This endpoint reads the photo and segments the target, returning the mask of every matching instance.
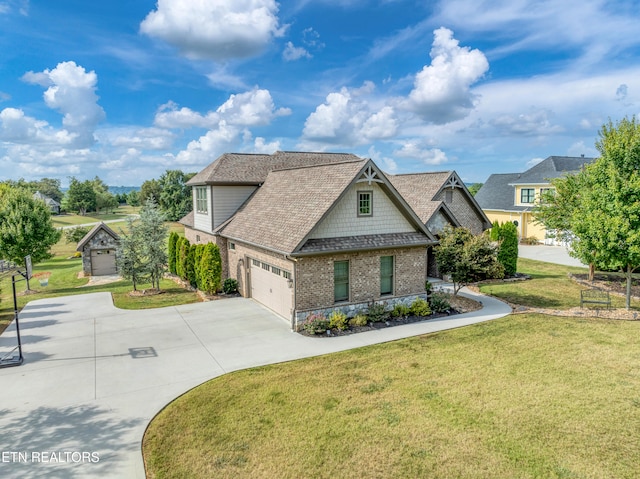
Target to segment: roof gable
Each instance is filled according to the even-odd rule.
[[[103,222],[100,222],[93,227],[81,240],[78,244],[76,251],[82,251],[87,242],[89,242],[99,231],[103,231],[112,237],[116,240],[119,240],[119,236],[110,228]]]
[[[513,184],[538,184],[547,183],[552,179],[577,172],[587,164],[593,162],[595,158],[580,156],[582,157],[551,156],[522,173]]]

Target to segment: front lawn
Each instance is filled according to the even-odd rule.
[[[483,284],[479,287],[481,292],[504,300],[510,303],[535,308],[558,309],[568,309],[580,306],[580,290],[587,288],[568,278],[568,273],[587,273],[587,268],[572,267],[537,261],[524,258],[518,258],[518,272],[527,274],[531,276],[531,280],[515,282],[500,282]],[[617,308],[625,308],[625,298],[611,295],[612,307]],[[640,302],[635,300],[631,302],[634,308],[640,307]]]
[[[325,356],[237,372],[210,381],[174,401],[153,420],[144,438],[143,450],[149,478],[193,477],[198,478],[272,477],[287,478],[512,478],[517,477],[574,478],[636,478],[640,471],[640,323],[555,317],[527,313],[458,329]]]

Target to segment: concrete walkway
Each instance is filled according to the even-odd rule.
[[[287,323],[250,299],[238,298],[150,310],[133,311],[115,309],[107,292],[32,301],[19,315],[25,360],[22,366],[0,370],[0,478],[144,478],[144,470],[141,452],[141,441],[146,427],[155,414],[176,397],[209,379],[240,369],[330,353],[463,326],[499,318],[510,313],[510,308],[500,301],[471,293],[466,294],[483,302],[485,308],[476,312],[347,336],[331,338],[310,338],[291,332]],[[0,355],[15,345],[15,327],[13,323],[0,337]]]

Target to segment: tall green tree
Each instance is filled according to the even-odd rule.
[[[60,240],[62,232],[53,227],[49,208],[41,201],[35,200],[30,192],[24,189],[0,189],[0,258],[22,263],[25,256],[30,255],[33,263],[40,262],[51,257],[50,248]]]
[[[441,233],[439,246],[435,247],[435,252],[438,269],[442,274],[450,275],[454,285],[454,295],[456,295],[462,287],[470,283],[480,281],[485,279],[500,278],[504,277],[504,268],[497,259],[497,249],[491,242],[490,238],[483,234],[475,236],[466,228],[454,228],[447,226]]]
[[[164,222],[164,218],[153,199],[149,199],[140,212],[139,220],[129,216],[127,220],[129,233],[122,233],[117,256],[118,265],[120,273],[125,279],[131,279],[135,291],[138,284],[144,282],[150,282],[152,287],[160,290],[160,281],[166,268],[167,258],[166,246],[167,242],[168,228]]]
[[[177,244],[180,237],[176,231],[170,233],[168,243],[168,264],[169,272],[176,275],[176,254]]]
[[[541,206],[541,212],[538,216],[547,225],[561,224],[572,234],[571,254],[585,263],[593,264],[598,268],[606,270],[620,270],[625,272],[627,281],[626,308],[630,309],[632,273],[640,267],[640,125],[635,117],[625,118],[615,124],[611,120],[600,129],[596,147],[601,155],[594,163],[587,165],[574,184],[557,182],[556,186],[566,186],[566,195],[558,189],[554,202]],[[556,218],[562,214],[566,215],[564,223]]]
[[[175,221],[181,218],[192,209],[192,202],[191,188],[185,184],[192,175],[185,174],[180,170],[168,170],[159,178],[159,183],[161,188],[159,200],[160,207],[167,217],[168,221]]]
[[[70,211],[77,211],[79,214],[84,216],[89,211],[95,211],[96,207],[96,194],[93,183],[89,180],[81,182],[74,177],[71,177],[69,187],[63,199],[63,209]]]
[[[162,189],[159,181],[155,179],[146,180],[146,181],[142,183],[140,191],[138,200],[140,204],[145,204],[146,200],[152,197],[158,203]]]

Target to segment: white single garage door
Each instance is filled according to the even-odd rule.
[[[254,259],[249,259],[250,269],[251,297],[258,301],[286,319],[290,321],[293,307],[293,292],[289,285],[290,272],[286,271],[267,263]]]
[[[91,255],[92,275],[97,276],[112,275],[117,273],[116,262],[115,249],[105,249],[103,250],[91,250]]]

